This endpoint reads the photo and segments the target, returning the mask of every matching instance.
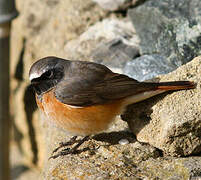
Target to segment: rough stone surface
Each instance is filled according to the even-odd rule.
[[[126,113],[122,116],[124,120],[127,120],[130,128],[140,142],[145,142],[150,144],[160,149],[165,153],[172,156],[186,156],[201,153],[201,83],[201,57],[197,57],[192,61],[182,66],[175,71],[163,76],[159,77],[160,81],[188,80],[193,81],[197,83],[197,87],[192,90],[186,90],[169,93],[162,95],[157,96],[140,103],[131,106]]]
[[[123,73],[139,81],[143,81],[154,78],[155,77],[158,75],[162,74],[166,74],[172,71],[177,68],[177,67],[172,64],[169,63],[166,58],[157,54],[152,54],[150,55],[144,55],[127,62],[123,68]]]
[[[201,157],[178,158],[173,158],[167,157],[169,158],[162,158],[152,159],[152,158],[146,161],[143,161],[138,167],[142,172],[144,171],[146,172],[144,176],[144,178],[151,179],[162,179],[189,180],[199,180],[201,177]]]
[[[175,64],[173,65],[179,66],[189,61],[195,57],[201,54],[201,47],[200,43],[201,35],[201,0],[188,1],[190,0],[149,0],[151,1],[146,1],[143,5],[128,11],[128,15],[132,21],[137,33],[140,38],[140,51],[141,55],[148,54],[159,54],[165,56],[169,62]]]

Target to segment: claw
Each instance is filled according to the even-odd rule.
[[[59,143],[59,146],[55,149],[53,150],[52,154],[56,152],[60,149],[64,147],[72,145],[78,141],[76,141],[77,137],[78,136],[74,136],[67,142],[63,142]]]
[[[65,143],[61,142],[63,143],[60,143],[59,147],[58,147],[51,153],[53,154],[59,150],[59,149],[63,147],[72,145],[76,143],[77,141],[77,143],[74,147],[70,149],[71,148],[67,148],[59,152],[55,155],[50,156],[49,159],[49,160],[51,159],[55,159],[60,156],[64,156],[70,154],[76,154],[80,152],[82,152],[90,149],[88,148],[84,148],[84,149],[79,151],[78,149],[84,142],[89,140],[89,138],[91,137],[87,136],[80,140],[76,140],[77,136],[75,136],[71,138],[70,141],[69,141]]]

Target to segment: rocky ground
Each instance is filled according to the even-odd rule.
[[[201,54],[201,0],[190,1],[186,0],[119,0],[115,1],[107,0],[46,0],[42,1],[36,0],[28,0],[24,1],[16,0],[17,6],[20,13],[19,17],[12,23],[11,50],[11,96],[13,127],[13,136],[11,152],[12,179],[128,179],[201,179],[201,111],[200,107],[201,98],[200,91],[201,57],[196,57]],[[42,57],[51,55],[74,60],[87,60],[104,64],[116,72],[124,73],[138,80],[142,81],[154,78],[158,81],[189,80],[197,83],[196,89],[192,90],[169,93],[152,98],[144,102],[130,106],[122,117],[123,121],[118,118],[116,122],[108,132],[95,136],[81,148],[88,146],[96,150],[87,151],[78,155],[61,157],[49,160],[52,150],[61,142],[70,138],[65,132],[52,124],[47,120],[42,120],[36,106],[33,93],[29,87],[28,72],[32,63]],[[118,142],[122,139],[127,139],[129,143],[124,145]]]

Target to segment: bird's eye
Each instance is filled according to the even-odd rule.
[[[45,77],[49,79],[53,77],[53,72],[54,71],[51,70],[47,71],[44,75]]]

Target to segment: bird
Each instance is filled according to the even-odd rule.
[[[111,70],[104,65],[88,61],[68,60],[53,56],[49,56],[38,60],[31,67],[29,73],[29,78],[32,86],[35,92],[36,101],[39,108],[46,117],[68,132],[72,137],[67,143],[60,143],[59,147],[52,152],[55,153],[62,147],[72,145],[78,143],[73,147],[62,151],[55,155],[51,156],[51,158],[55,158],[76,152],[79,147],[83,142],[88,140],[90,136],[100,133],[107,130],[117,115],[121,115],[128,105],[139,102],[156,95],[163,93],[167,91],[189,89],[195,88],[195,83],[190,81],[153,82],[140,82],[126,75],[112,72]],[[77,136],[82,136],[83,138],[79,141],[77,140]]]

